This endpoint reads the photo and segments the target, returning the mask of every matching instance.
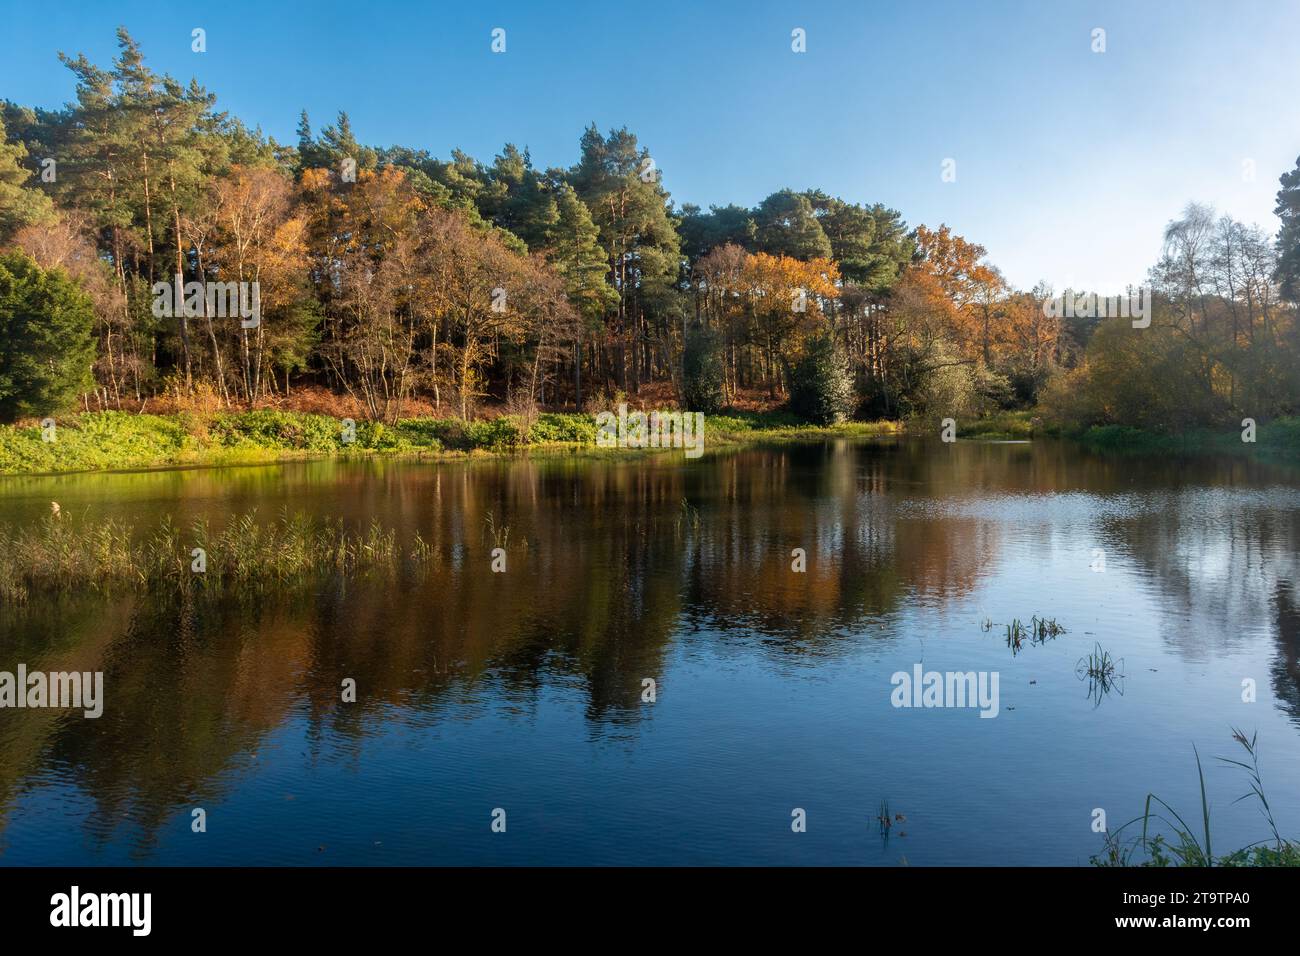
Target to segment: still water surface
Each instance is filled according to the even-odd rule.
[[[184,606],[172,599],[83,594],[0,609],[0,669],[104,670],[107,704],[98,721],[60,711],[0,710],[0,864],[900,864],[1083,864],[1102,847],[1091,814],[1104,807],[1113,826],[1138,814],[1149,790],[1199,821],[1194,742],[1205,760],[1218,850],[1268,837],[1240,771],[1205,757],[1238,755],[1229,727],[1258,731],[1265,787],[1285,836],[1300,834],[1300,472],[1250,461],[1103,458],[1062,443],[829,442],[684,457],[532,459],[450,463],[384,461],[0,479],[0,522],[37,521],[57,499],[66,515],[155,523],[301,510],[363,528],[373,521],[435,544],[428,569]],[[922,668],[999,674],[999,716],[983,720],[976,709],[902,709],[891,706],[892,674]],[[1101,694],[1075,671],[1096,642],[1122,662],[1123,681]],[[1069,632],[1012,653],[1002,624],[1052,616]],[[882,801],[906,818],[883,837],[876,819]],[[506,544],[507,573],[489,571],[495,544]],[[358,703],[340,702],[341,680],[356,679]],[[490,832],[492,809],[507,810],[507,833]],[[206,809],[207,833],[191,833],[192,808]],[[807,833],[791,832],[791,809],[807,811]],[[806,549],[807,573],[791,572],[793,548]],[[656,681],[657,700],[643,703],[643,679]],[[1242,702],[1244,679],[1256,681],[1256,702]]]

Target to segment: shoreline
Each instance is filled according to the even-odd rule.
[[[78,413],[58,423],[53,441],[43,440],[40,426],[0,426],[0,478],[272,465],[306,461],[418,460],[437,461],[489,461],[531,456],[558,458],[594,456],[624,458],[681,451],[674,448],[597,446],[595,417],[584,413],[547,413],[528,425],[508,417],[464,423],[456,419],[403,419],[395,424],[356,422],[354,440],[342,441],[343,419],[319,414],[257,410],[203,416],[187,413],[155,415],[113,411]],[[828,427],[788,421],[781,415],[706,415],[705,449],[763,443],[780,443],[837,437],[854,438],[896,437],[905,433],[901,422],[848,422]]]
[[[274,465],[308,461],[414,460],[435,461],[484,461],[536,456],[545,458],[592,457],[624,459],[680,449],[597,446],[595,416],[584,413],[545,413],[528,424],[509,416],[469,422],[452,419],[412,418],[393,423],[356,422],[352,441],[342,441],[343,419],[312,413],[255,410],[202,415],[187,413],[155,415],[113,411],[78,413],[58,423],[54,441],[44,441],[40,426],[0,426],[0,478]],[[1255,444],[1242,443],[1239,431],[1199,429],[1180,434],[1163,434],[1120,426],[1098,426],[1075,432],[1041,424],[1029,411],[1003,413],[958,425],[957,440],[1014,441],[1045,439],[1072,441],[1098,454],[1248,455],[1279,462],[1300,461],[1300,418],[1284,418],[1260,426]],[[847,438],[864,439],[919,437],[902,421],[846,422],[828,427],[801,422],[782,412],[705,415],[704,449]]]

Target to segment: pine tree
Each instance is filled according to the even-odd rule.
[[[656,301],[667,297],[679,278],[681,263],[677,223],[670,213],[670,200],[648,150],[638,147],[636,137],[624,127],[603,138],[594,124],[583,133],[580,162],[570,173],[570,181],[599,228],[600,242],[605,254],[609,278],[618,293],[617,310],[609,316],[615,345],[614,365],[619,386],[635,392],[642,378],[651,374],[650,326]],[[632,345],[631,381],[628,376],[627,345]]]
[[[1300,302],[1300,158],[1298,158],[1296,168],[1280,176],[1281,189],[1277,192],[1277,205],[1275,211],[1282,223],[1277,240],[1278,264],[1276,277],[1280,284],[1282,293],[1286,298],[1294,302]]]
[[[39,189],[26,185],[31,173],[22,164],[28,153],[22,143],[8,143],[4,122],[0,119],[0,241],[6,240],[21,227],[46,220],[53,216],[53,204],[49,197]]]
[[[815,214],[813,206],[806,195],[786,189],[768,196],[755,211],[758,249],[771,255],[783,255],[806,261],[815,258],[831,258],[833,248]]]
[[[617,303],[617,293],[606,281],[607,265],[604,252],[599,243],[599,231],[592,219],[589,211],[569,185],[562,184],[557,188],[555,199],[557,210],[556,222],[548,232],[547,257],[564,278],[571,301],[582,314],[590,318],[598,318]]]
[[[78,395],[91,386],[91,369],[95,349],[92,333],[94,311],[90,298],[61,270],[42,271],[29,256],[17,252],[0,255],[0,422],[12,422],[21,416],[50,416],[74,404]]]

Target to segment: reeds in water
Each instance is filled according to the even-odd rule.
[[[102,590],[140,587],[185,590],[230,586],[252,588],[285,583],[331,573],[351,574],[370,569],[393,567],[403,557],[394,532],[373,522],[365,531],[348,531],[340,521],[322,520],[285,511],[274,522],[258,523],[255,512],[244,514],[217,531],[203,520],[184,531],[166,519],[154,530],[138,535],[130,525],[111,520],[90,524],[56,512],[36,524],[19,527],[0,526],[0,603],[21,604],[37,593],[89,589]],[[410,559],[427,559],[428,545],[417,539]]]
[[[1235,802],[1256,797],[1271,831],[1272,840],[1263,840],[1218,856],[1214,855],[1211,838],[1211,815],[1203,767],[1197,749],[1193,746],[1200,786],[1201,818],[1199,827],[1193,827],[1169,803],[1152,793],[1147,794],[1143,815],[1105,833],[1104,851],[1090,859],[1096,866],[1300,866],[1300,843],[1282,837],[1263,789],[1256,734],[1248,738],[1240,729],[1232,728],[1232,737],[1246,752],[1250,762],[1221,757],[1217,760],[1247,771],[1252,788]],[[1126,838],[1124,833],[1141,822],[1140,836]]]

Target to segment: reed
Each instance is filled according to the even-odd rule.
[[[1272,840],[1261,840],[1216,858],[1211,841],[1211,817],[1203,766],[1197,750],[1193,745],[1200,788],[1201,817],[1199,831],[1191,825],[1168,803],[1153,793],[1147,794],[1142,815],[1105,834],[1105,845],[1102,853],[1092,856],[1090,861],[1097,866],[1300,866],[1300,843],[1281,837],[1263,788],[1259,765],[1256,735],[1248,738],[1240,730],[1233,728],[1231,737],[1247,751],[1249,762],[1219,756],[1218,761],[1246,770],[1252,788],[1233,803],[1252,798],[1258,799],[1272,834]],[[1124,834],[1140,822],[1140,837],[1126,838]]]
[[[82,589],[146,588],[185,591],[227,587],[256,588],[305,580],[327,574],[353,574],[368,570],[394,567],[404,556],[415,562],[428,561],[430,546],[417,537],[408,556],[397,545],[395,532],[375,523],[361,531],[350,531],[337,521],[320,521],[304,514],[283,512],[274,522],[258,523],[255,511],[240,516],[218,531],[200,520],[184,532],[167,519],[150,531],[138,534],[131,526],[117,521],[87,522],[56,512],[36,524],[20,527],[0,526],[0,603],[24,604],[32,595]]]

